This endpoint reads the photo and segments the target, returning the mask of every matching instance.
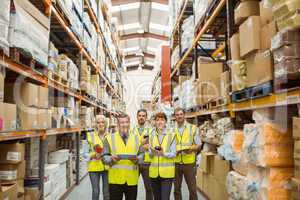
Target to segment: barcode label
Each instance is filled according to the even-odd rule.
[[[288,96],[287,99],[287,103],[290,104],[295,104],[300,103],[300,97],[298,96]]]
[[[19,152],[8,152],[7,155],[7,160],[10,161],[21,161],[21,153]]]
[[[17,178],[17,172],[16,170],[14,171],[0,171],[0,179],[3,180],[16,180]]]

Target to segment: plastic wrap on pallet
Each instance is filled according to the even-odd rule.
[[[248,180],[246,176],[241,175],[238,173],[234,171],[230,171],[227,176],[226,183],[227,190],[229,195],[232,199],[238,200],[242,200],[257,199],[256,197],[256,193],[258,186],[254,184],[251,184],[250,180]]]
[[[269,122],[264,122],[260,124],[246,124],[244,127],[244,139],[243,150],[246,155],[247,162],[258,166],[267,167],[288,167],[293,165],[293,152],[291,138],[287,133],[283,133],[278,130],[275,125]]]
[[[182,23],[182,28],[183,32],[181,36],[181,54],[183,54],[186,50],[190,48],[194,39],[194,17],[193,15],[184,20],[183,25]]]
[[[36,60],[46,66],[48,65],[48,56],[49,34],[49,29],[43,25],[32,16],[20,5],[18,1],[14,1],[15,8],[15,12],[11,12],[11,18],[9,30],[9,41],[12,47],[19,48],[28,53]]]
[[[275,78],[283,79],[287,78],[288,75],[294,75],[292,74],[298,75],[296,74],[300,72],[300,58],[298,59],[285,59],[278,63],[274,64],[274,74]]]
[[[10,45],[8,39],[9,28],[10,18],[10,0],[4,0],[0,1],[0,38],[0,47],[8,56],[9,52],[9,47]]]
[[[300,28],[296,29],[291,29],[283,30],[277,33],[271,40],[271,49],[274,50],[279,48],[285,45],[290,45],[294,43],[299,43],[300,41]]]
[[[206,11],[208,8],[211,2],[211,0],[194,0],[194,10],[198,12],[195,12],[195,20],[196,24],[194,25],[198,25],[197,24],[205,15]]]
[[[244,135],[242,131],[238,130],[233,130],[226,133],[223,139],[223,145],[218,148],[218,154],[225,158],[226,160],[231,161],[234,163],[239,162],[239,161],[241,157],[241,153],[244,139]]]
[[[247,72],[246,62],[244,61],[232,61],[234,60],[228,62],[228,63],[231,69],[232,85],[232,90],[234,91],[241,90],[245,88],[246,88]]]

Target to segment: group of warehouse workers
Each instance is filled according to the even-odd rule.
[[[146,200],[169,200],[173,183],[174,183],[174,194],[175,200],[182,200],[181,186],[184,177],[188,187],[190,200],[197,200],[196,175],[196,156],[199,152],[201,148],[201,140],[196,126],[185,121],[185,111],[178,107],[174,112],[176,124],[173,128],[167,128],[167,115],[161,111],[154,116],[154,127],[147,127],[147,111],[142,109],[137,112],[137,119],[138,123],[132,130],[130,127],[130,117],[125,114],[118,115],[118,130],[113,133],[107,133],[107,122],[105,116],[101,115],[96,116],[97,127],[97,131],[88,133],[87,138],[89,145],[89,151],[87,155],[89,176],[92,186],[92,200],[99,200],[100,192],[100,180],[102,176],[103,200],[122,200],[124,195],[126,200],[137,200],[137,194],[139,175],[142,176],[146,193]]]

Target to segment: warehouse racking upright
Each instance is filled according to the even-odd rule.
[[[282,38],[291,31],[291,33],[299,31],[299,15],[297,11],[300,1],[263,1],[235,1],[231,0],[193,1],[185,0],[180,4],[178,13],[173,23],[173,30],[171,35],[172,63],[172,102],[174,106],[180,106],[186,108],[186,117],[188,121],[198,125],[205,148],[201,156],[201,161],[197,176],[197,185],[199,190],[211,199],[225,199],[229,194],[232,199],[251,199],[241,195],[248,195],[252,193],[245,190],[237,184],[243,185],[249,180],[247,171],[248,165],[234,165],[232,154],[247,157],[247,163],[256,167],[250,169],[257,181],[252,183],[257,185],[255,194],[270,198],[274,197],[277,185],[272,181],[276,180],[282,184],[288,181],[296,186],[291,190],[283,191],[276,193],[284,196],[283,199],[297,199],[299,192],[299,182],[297,176],[299,169],[299,163],[297,155],[299,144],[292,145],[293,138],[290,129],[293,129],[294,137],[297,141],[297,121],[299,114],[300,92],[299,87],[299,65],[295,64],[293,69],[289,68],[288,63],[281,65],[281,74],[288,73],[298,77],[296,80],[286,78],[287,88],[281,88],[276,85],[277,78],[273,71],[269,72],[269,67],[279,72],[271,59],[271,64],[259,65],[261,70],[265,69],[267,77],[270,73],[272,79],[267,82],[256,81],[256,85],[236,90],[232,88],[234,83],[233,70],[231,64],[232,60],[242,60],[253,67],[249,62],[249,55],[264,52],[266,57],[278,50],[278,46],[273,47],[270,43],[275,43],[280,38],[290,45],[291,51],[281,52],[280,56],[286,59],[299,59],[299,54],[295,55],[298,39]],[[198,58],[202,56],[206,58],[203,63],[224,63],[222,71],[228,73],[226,96],[219,96],[202,103],[190,99],[203,97],[197,90],[199,75],[199,66]],[[269,42],[266,48],[257,48],[247,55],[244,55],[237,59],[233,57],[232,52],[236,47],[231,45],[233,36],[240,32],[242,24],[248,19],[252,20],[252,16],[258,20],[267,21],[263,24],[255,25],[271,34],[267,37],[262,37],[260,42]],[[270,148],[268,153],[261,149],[269,147],[279,136],[277,131],[263,130],[256,134],[257,140],[252,140],[246,137],[254,133],[249,133],[249,126],[255,124],[256,128],[260,122],[264,126],[276,126],[282,122],[285,126],[286,135],[289,141],[279,139],[275,143],[280,146],[281,150]],[[193,15],[199,13],[205,13],[198,21],[194,21],[195,27],[195,33],[192,41],[186,49],[182,48],[181,35],[185,30],[181,26]],[[281,152],[286,152],[285,157],[288,161],[268,164],[254,160],[266,157],[265,162],[268,156],[280,160]],[[280,169],[284,174],[282,178],[271,180],[268,173],[273,170],[274,174],[278,173],[275,169]],[[206,49],[202,47],[200,42],[212,41],[217,45],[212,49]],[[208,5],[204,10],[194,10],[196,2]],[[259,175],[255,174],[255,170],[265,173],[262,185],[259,181]],[[194,80],[195,87],[185,88],[183,83]],[[248,44],[247,37],[242,41],[238,39],[238,46]],[[237,23],[237,14],[243,17],[244,21]],[[288,87],[290,80],[295,81],[296,85]],[[238,150],[230,151],[229,145],[235,146]],[[260,29],[252,35],[261,35]],[[214,133],[219,127],[222,134]],[[237,93],[245,95],[245,97],[236,97]],[[292,162],[294,151],[295,169]],[[195,96],[191,98],[187,98],[192,92]],[[250,154],[245,156],[243,148]],[[209,65],[202,64],[207,67],[206,72],[209,71]],[[255,152],[260,150],[259,155],[254,156]],[[265,141],[258,137],[268,137]],[[248,140],[244,146],[242,139]],[[181,97],[178,88],[183,91]],[[269,144],[257,144],[263,141]],[[189,102],[196,102],[191,107]],[[178,96],[182,99],[183,103],[178,100]],[[284,47],[278,51],[288,47],[281,43]],[[293,120],[294,128],[290,128]],[[266,181],[270,181],[267,185],[263,185]],[[265,193],[260,190],[270,190]],[[256,77],[261,76],[258,71]],[[217,138],[213,133],[221,136]],[[292,179],[294,172],[296,177]],[[274,156],[275,151],[278,157]],[[250,31],[248,35],[250,41]],[[207,35],[212,35],[208,39]],[[224,154],[229,157],[224,158]],[[232,127],[228,129],[227,125]]]
[[[120,53],[117,45],[115,37],[109,29],[113,44],[108,44],[104,36],[104,32],[101,28],[97,17],[88,0],[84,0],[82,10],[87,12],[101,40],[100,44],[104,44],[105,59],[104,66],[102,66],[94,60],[81,41],[72,30],[65,15],[57,4],[50,0],[45,0],[41,1],[31,1],[40,11],[50,18],[50,35],[51,41],[55,43],[60,52],[63,52],[74,58],[80,58],[80,63],[84,58],[92,67],[92,71],[101,77],[99,84],[104,86],[106,91],[111,95],[111,98],[119,102],[118,106],[123,102],[123,85],[119,88],[114,85],[111,79],[111,74],[106,74],[106,68],[110,68],[110,70],[116,72],[117,76],[117,82],[121,84],[121,74],[119,70],[122,64]],[[104,114],[112,120],[124,109],[117,107],[108,108],[102,100],[91,96],[80,90],[70,88],[68,84],[65,84],[58,80],[48,76],[47,65],[42,70],[38,70],[31,66],[21,60],[15,59],[12,53],[8,56],[5,52],[1,51],[1,55],[0,64],[7,69],[7,77],[23,77],[30,82],[46,87],[54,94],[58,95],[74,97],[80,105],[95,108],[96,113]],[[55,128],[27,130],[19,130],[5,131],[0,133],[0,143],[12,141],[26,141],[31,138],[39,138],[40,142],[39,161],[38,165],[39,171],[38,175],[39,179],[40,199],[44,198],[43,194],[44,190],[45,156],[48,153],[46,148],[47,144],[47,138],[52,136],[67,135],[75,136],[74,149],[76,157],[75,162],[76,179],[75,184],[79,184],[83,177],[79,177],[80,165],[80,141],[85,132],[93,131],[93,127],[81,127],[80,124],[67,128]],[[103,5],[96,10],[104,14],[104,20],[108,20],[107,8]],[[114,60],[108,45],[114,45],[116,48],[117,59]],[[61,198],[63,199],[73,188],[76,185],[72,184]],[[84,27],[81,25],[82,32]]]

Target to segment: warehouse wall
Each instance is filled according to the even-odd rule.
[[[134,71],[126,72],[123,77],[124,89],[124,99],[127,105],[126,111],[130,116],[134,125],[136,122],[136,112],[140,107],[141,101],[146,100],[150,100],[151,96],[151,90],[153,83],[154,78],[155,76],[155,72],[147,70],[136,70]]]

